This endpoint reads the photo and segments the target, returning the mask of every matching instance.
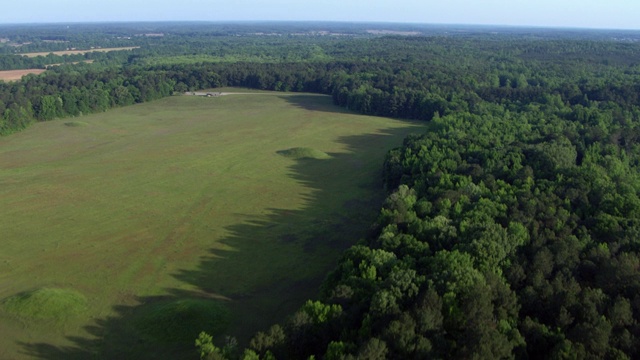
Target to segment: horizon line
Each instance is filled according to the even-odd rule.
[[[113,20],[65,21],[56,21],[0,22],[0,26],[39,25],[57,25],[120,24],[157,23],[222,23],[227,24],[231,23],[239,24],[262,23],[327,23],[336,24],[379,25],[383,24],[392,25],[417,26],[466,27],[486,27],[513,28],[542,29],[575,30],[631,31],[634,32],[640,32],[640,28],[591,27],[563,25],[499,24],[463,23],[440,23],[418,22],[410,22],[379,20],[357,20],[353,21],[339,20],[267,20],[263,19],[249,20],[192,20]]]

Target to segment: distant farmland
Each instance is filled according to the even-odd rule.
[[[351,113],[333,105],[329,96],[273,93],[269,96],[243,94],[217,97],[176,96],[94,115],[37,124],[24,131],[0,139],[0,335],[0,359],[110,359],[193,358],[195,337],[203,329],[219,336],[234,335],[243,344],[253,334],[292,313],[307,299],[315,297],[320,283],[345,248],[366,235],[384,195],[379,174],[386,151],[401,144],[407,134],[425,130],[420,124]]]
[[[20,80],[24,76],[30,74],[36,74],[36,75],[44,73],[46,69],[22,69],[20,70],[10,70],[0,71],[0,80],[7,82],[16,81]],[[93,60],[86,60],[82,61],[69,63],[66,64],[93,63],[95,61]],[[47,69],[56,66],[66,65],[62,63],[57,64],[53,64],[47,65]]]
[[[46,56],[50,54],[59,55],[68,55],[83,54],[91,52],[108,52],[113,51],[132,50],[140,47],[118,47],[116,48],[100,48],[85,50],[71,50],[63,51],[43,52],[39,52],[16,54],[29,57]]]
[[[28,74],[40,74],[46,71],[45,69],[24,69],[22,70],[14,70],[0,71],[0,80],[7,82],[20,80],[22,77]]]

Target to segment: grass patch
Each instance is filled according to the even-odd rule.
[[[295,159],[328,159],[332,157],[326,153],[316,149],[305,147],[296,147],[288,149],[277,151],[278,154],[288,158]]]
[[[87,310],[87,301],[84,295],[74,290],[54,288],[43,288],[32,291],[26,292],[10,297],[3,301],[2,306],[4,310],[13,315],[26,320],[37,320],[58,322],[62,322],[70,318],[78,315]]]
[[[227,327],[229,323],[229,313],[225,306],[214,300],[198,299],[179,299],[177,300],[163,300],[143,305],[136,309],[132,321],[134,328],[142,334],[148,340],[161,343],[180,342],[186,342],[191,343],[202,330],[214,336],[222,333]]]
[[[190,294],[194,291],[226,298],[230,322],[223,335],[235,336],[241,342],[295,311],[305,301],[316,296],[318,284],[339,257],[343,248],[364,235],[379,212],[375,204],[382,200],[379,171],[387,150],[400,145],[408,133],[423,131],[421,126],[396,120],[352,114],[333,105],[331,97],[279,93],[273,96],[237,95],[209,99],[187,96],[177,96],[73,119],[38,123],[23,131],[0,139],[0,284],[0,300],[46,284],[71,284],[90,300],[91,306],[59,330],[37,321],[30,325],[3,310],[0,314],[0,358],[23,359],[30,350],[20,344],[45,344],[61,348],[86,347],[85,343],[68,340],[92,338],[101,333],[98,356],[40,356],[46,358],[151,358],[147,344],[162,358],[184,358],[163,353],[167,346],[156,340],[166,335],[158,329],[171,321],[151,315],[163,306],[178,306],[167,299],[167,294],[187,294],[173,299],[203,299]],[[277,153],[295,146],[323,150],[331,159],[294,161]],[[189,338],[189,343],[175,343],[167,347],[184,347],[187,355],[193,351],[193,341],[200,331],[217,332],[192,322],[173,332]],[[89,125],[70,129],[61,123],[79,120]],[[140,298],[160,298],[165,300],[138,305]],[[219,91],[254,92],[242,89],[215,89]],[[289,151],[289,155],[300,156],[298,151]]]
[[[88,125],[88,123],[81,121],[73,121],[69,122],[65,122],[64,125],[70,127],[80,127]]]

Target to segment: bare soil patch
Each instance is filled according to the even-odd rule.
[[[0,71],[0,80],[7,81],[7,82],[12,81],[18,81],[24,76],[28,74],[40,74],[46,71],[45,69],[24,69],[22,70],[14,70]]]

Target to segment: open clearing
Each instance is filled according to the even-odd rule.
[[[40,74],[46,71],[45,69],[26,69],[22,70],[14,70],[0,71],[0,79],[7,82],[12,81],[18,81],[24,76],[28,74]]]
[[[364,235],[378,213],[374,209],[381,200],[380,168],[386,151],[399,145],[407,134],[424,130],[420,124],[354,114],[333,106],[329,96],[278,93],[274,96],[245,95],[216,97],[177,96],[94,115],[36,124],[28,130],[0,139],[0,349],[0,359],[40,358],[51,359],[195,358],[193,340],[201,330],[237,336],[241,344],[255,332],[281,319],[317,293],[317,287],[345,248]]]
[[[47,68],[56,67],[54,66],[70,65],[68,64],[74,65],[82,63],[92,64],[95,60],[84,60],[82,61],[73,62],[67,63],[59,63],[46,65]]]
[[[15,81],[19,81],[22,77],[28,74],[34,74],[38,75],[44,73],[47,69],[23,69],[21,70],[10,70],[0,71],[0,80],[7,82]],[[68,63],[70,64],[89,63],[93,63],[95,60],[84,60],[86,61]],[[55,66],[65,65],[61,63],[59,64],[52,64],[45,66],[48,68]]]
[[[73,50],[61,51],[43,52],[39,52],[16,54],[18,55],[30,57],[45,56],[50,55],[48,54],[61,55],[59,56],[66,55],[83,54],[91,52],[108,52],[113,51],[132,50],[140,47],[118,47],[116,48],[98,48],[86,50]]]

